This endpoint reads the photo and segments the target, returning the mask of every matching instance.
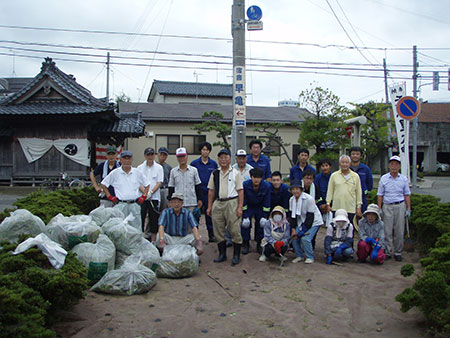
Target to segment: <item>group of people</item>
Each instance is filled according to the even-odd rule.
[[[265,261],[273,255],[282,261],[286,260],[285,253],[291,248],[295,253],[294,264],[303,261],[307,264],[313,263],[316,234],[322,225],[326,226],[324,249],[327,264],[352,258],[354,254],[353,243],[356,230],[360,234],[356,254],[359,262],[364,262],[368,259],[374,263],[381,264],[392,256],[401,262],[404,220],[411,213],[410,194],[407,178],[399,173],[400,159],[397,155],[389,159],[389,173],[382,176],[379,183],[377,204],[367,204],[367,193],[374,188],[371,169],[361,162],[362,152],[361,147],[351,147],[350,156],[342,155],[339,159],[339,170],[332,173],[332,162],[325,158],[319,162],[320,172],[317,176],[314,168],[308,164],[309,149],[299,149],[297,157],[298,163],[290,169],[290,184],[283,183],[282,174],[278,171],[272,172],[269,158],[262,154],[262,143],[255,139],[249,143],[250,155],[242,148],[235,153],[235,164],[231,165],[231,153],[227,148],[218,151],[217,162],[210,158],[212,147],[208,141],[200,145],[200,157],[188,164],[188,152],[182,147],[176,150],[177,166],[173,168],[166,162],[169,153],[167,148],[161,146],[156,153],[153,148],[146,148],[144,152],[145,161],[136,168],[132,167],[133,154],[129,151],[121,151],[119,163],[116,159],[116,147],[107,147],[107,160],[92,171],[91,179],[96,191],[105,193],[100,202],[106,206],[127,203],[129,211],[139,220],[142,232],[163,251],[166,244],[184,243],[195,246],[199,255],[204,251],[198,229],[201,213],[204,213],[209,242],[216,242],[218,249],[217,263],[227,260],[227,247],[233,246],[232,265],[240,264],[241,254],[246,255],[251,249],[252,231],[260,261]],[[96,183],[95,176],[101,176],[101,187]]]

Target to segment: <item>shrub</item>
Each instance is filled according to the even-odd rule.
[[[58,311],[66,309],[84,296],[84,292],[88,287],[87,272],[82,263],[78,261],[73,253],[69,252],[66,258],[63,268],[56,270],[50,264],[47,257],[37,248],[32,248],[19,255],[11,255],[10,251],[14,250],[17,244],[2,243],[0,251],[0,318],[1,324],[0,337],[24,336],[29,337],[53,337],[54,333],[44,327],[53,321]]]

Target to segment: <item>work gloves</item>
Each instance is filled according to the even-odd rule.
[[[147,198],[147,195],[144,194],[140,196],[137,200],[137,202],[141,205],[144,203]]]
[[[269,220],[265,218],[261,218],[259,224],[261,228],[264,228],[268,222],[270,225],[270,220]]]
[[[118,203],[119,201],[117,197],[112,195],[110,195],[106,198],[111,201],[112,201],[114,205]]]
[[[370,237],[366,237],[365,241],[367,244],[374,245],[376,243],[375,239],[374,239]]]
[[[195,243],[195,247],[197,251],[197,255],[200,256],[203,252],[203,248],[202,241],[200,240],[196,240]]]
[[[305,234],[308,230],[309,229],[305,226],[304,225],[300,226],[297,230],[297,234],[298,238],[300,238],[305,235]]]
[[[330,255],[328,255],[326,260],[326,264],[332,264],[332,256]]]
[[[337,257],[341,256],[343,251],[348,247],[346,243],[344,243],[340,245],[337,249],[335,253],[335,257]]]
[[[281,250],[284,245],[284,242],[282,241],[277,241],[274,243],[274,247],[277,254],[281,254]]]
[[[406,208],[405,215],[408,219],[409,218],[411,217],[411,210],[407,209]]]
[[[250,219],[248,218],[244,218],[242,221],[242,228],[249,228],[251,223],[250,224]]]

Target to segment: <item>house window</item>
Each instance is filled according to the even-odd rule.
[[[169,151],[169,154],[174,154],[176,153],[176,149],[180,147],[180,136],[178,135],[157,135],[156,138],[156,149],[158,149],[161,147],[167,147]]]
[[[182,141],[183,147],[185,147],[187,151],[188,154],[201,154],[200,150],[199,149],[200,145],[206,141],[206,136],[202,135],[183,135],[182,137]]]

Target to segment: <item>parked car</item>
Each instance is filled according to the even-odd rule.
[[[436,164],[437,168],[437,172],[450,171],[450,164],[445,163],[441,163],[437,161]]]

